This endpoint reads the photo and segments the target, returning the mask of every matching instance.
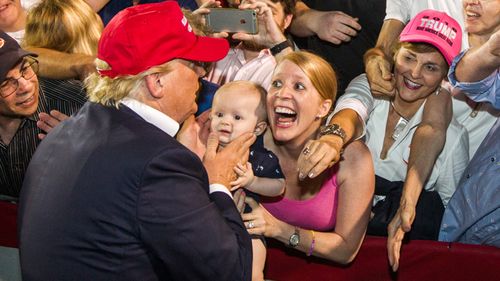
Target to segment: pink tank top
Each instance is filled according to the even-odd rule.
[[[319,192],[313,197],[303,201],[288,199],[280,196],[278,200],[269,201],[263,197],[262,204],[272,215],[281,220],[292,225],[307,229],[311,229],[321,231],[330,231],[335,228],[338,196],[337,175],[338,165],[336,165],[329,170],[330,176],[325,180]]]

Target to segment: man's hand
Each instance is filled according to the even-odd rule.
[[[344,42],[349,42],[352,37],[356,36],[358,31],[362,28],[357,19],[350,16],[340,11],[334,11],[324,12],[316,11],[317,15],[315,17],[311,17],[311,19],[314,19],[314,23],[311,23],[311,30],[321,39],[338,45]]]
[[[208,174],[210,184],[215,183],[223,184],[225,186],[229,189],[230,187],[230,183],[236,179],[236,175],[233,169],[239,163],[246,163],[248,160],[249,147],[255,141],[256,137],[254,133],[246,133],[235,139],[222,150],[218,152],[217,151],[219,143],[217,133],[210,133],[207,144],[207,149],[204,157],[203,162]]]
[[[252,41],[259,45],[264,46],[267,48],[270,48],[277,44],[282,42],[287,39],[274,20],[271,8],[264,2],[257,2],[254,0],[248,0],[239,6],[240,9],[252,9],[256,10],[258,22],[258,33],[253,35],[244,33],[236,33],[232,36],[234,40],[235,39],[243,41]]]
[[[60,123],[65,120],[69,118],[69,116],[56,110],[51,110],[49,114],[42,112],[39,115],[39,120],[36,124],[38,128],[39,128],[45,132],[45,134],[43,133],[38,134],[38,138],[42,140],[42,139]]]
[[[202,160],[205,153],[208,136],[210,132],[210,109],[200,114],[196,119],[193,115],[186,119],[183,124],[177,135],[177,140],[193,152],[198,155]]]
[[[371,91],[374,97],[393,97],[395,93],[395,80],[392,74],[391,67],[391,62],[387,60],[386,56],[380,55],[381,51],[377,52],[371,51],[374,49],[370,49],[365,55],[365,71],[370,85]]]
[[[303,181],[306,177],[313,178],[322,173],[326,169],[330,167],[334,164],[339,161],[343,144],[343,141],[341,137],[334,135],[325,135],[316,140],[309,140],[299,157],[297,166],[299,174],[299,179]]]
[[[389,262],[394,272],[398,270],[399,265],[400,253],[402,243],[405,233],[411,231],[411,226],[414,220],[415,216],[415,208],[412,204],[408,204],[403,199],[400,204],[400,206],[396,214],[390,223],[388,227],[388,238],[387,242],[388,256]]]
[[[239,163],[237,165],[234,169],[235,172],[238,177],[235,181],[231,182],[231,191],[237,190],[238,188],[242,187],[246,187],[250,186],[253,182],[255,178],[252,168],[252,164],[249,162],[247,162],[246,166],[243,165]]]

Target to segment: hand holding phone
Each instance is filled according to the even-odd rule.
[[[239,32],[251,34],[256,34],[258,31],[256,11],[249,9],[243,10],[239,9],[221,8],[214,8],[210,9],[210,13],[206,15],[206,23],[209,28],[214,32],[221,32],[234,33]]]

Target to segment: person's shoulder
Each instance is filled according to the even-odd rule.
[[[360,140],[356,140],[346,145],[342,154],[341,159],[339,165],[339,177],[342,177],[342,175],[348,176],[353,175],[360,175],[365,169],[369,169],[369,171],[373,171],[373,163],[372,156],[368,148],[364,142]]]
[[[364,142],[360,140],[356,140],[346,145],[343,152],[342,156],[342,160],[351,163],[355,164],[361,162],[372,161],[371,154],[368,148]]]
[[[77,80],[61,80],[38,77],[40,88],[43,92],[45,98],[56,101],[61,102],[73,103],[81,105],[86,102],[86,92],[82,82]]]

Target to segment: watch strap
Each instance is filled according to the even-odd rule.
[[[276,55],[285,49],[289,47],[293,47],[292,43],[288,40],[288,39],[280,43],[275,45],[269,49],[272,55],[274,56]]]
[[[335,135],[341,137],[344,144],[346,143],[346,134],[345,132],[340,125],[333,123],[335,124],[326,125],[321,127],[320,130],[320,136],[329,135]]]

